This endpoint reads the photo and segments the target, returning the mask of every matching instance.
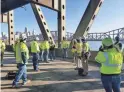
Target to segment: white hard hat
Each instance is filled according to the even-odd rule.
[[[36,38],[37,42],[39,39],[37,36]]]
[[[27,39],[26,34],[21,34],[20,37],[20,39],[25,40]]]

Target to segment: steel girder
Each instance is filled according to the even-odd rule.
[[[84,36],[86,36],[91,26],[92,25],[95,18],[103,2],[103,0],[90,0],[90,1],[87,7],[81,20],[74,35],[73,34],[73,39]]]
[[[45,7],[58,11],[58,0],[1,0],[1,12],[2,14],[9,11],[20,7],[29,3],[32,3],[44,6]]]
[[[61,47],[61,44],[60,44],[63,39],[63,37],[67,36],[66,35],[66,31],[65,27],[66,29],[65,25],[66,21],[65,22],[66,8],[66,0],[59,0],[59,4],[58,4],[60,12],[59,10],[58,13],[58,47]]]
[[[8,19],[7,17],[8,21],[8,28],[9,40],[9,45],[15,44],[14,43],[14,18],[13,11],[14,10],[8,12]]]
[[[52,40],[54,42],[53,38],[51,34],[47,24],[45,20],[45,18],[40,8],[40,6],[32,3],[31,5],[36,18],[39,26],[44,39],[45,40]]]
[[[0,19],[1,17],[0,22],[3,23],[7,23],[8,22],[7,18],[7,14],[0,14]]]

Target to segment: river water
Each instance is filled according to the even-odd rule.
[[[98,51],[100,46],[102,45],[101,42],[102,41],[88,41],[89,44],[92,51]],[[123,44],[123,49],[124,47],[124,42]]]

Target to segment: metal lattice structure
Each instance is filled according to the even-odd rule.
[[[110,31],[102,33],[88,33],[87,37],[86,38],[87,40],[92,41],[100,41],[106,37],[110,37],[114,40],[115,37],[118,36],[121,38],[119,39],[123,41],[124,39],[124,27],[122,28],[121,28]]]

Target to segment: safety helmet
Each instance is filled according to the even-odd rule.
[[[109,47],[109,46],[113,45],[113,41],[110,37],[108,38],[104,38],[102,41],[103,46]]]
[[[20,36],[20,40],[23,41],[25,41],[27,38],[25,34],[21,34]]]
[[[35,38],[38,42],[39,38],[38,37]]]

